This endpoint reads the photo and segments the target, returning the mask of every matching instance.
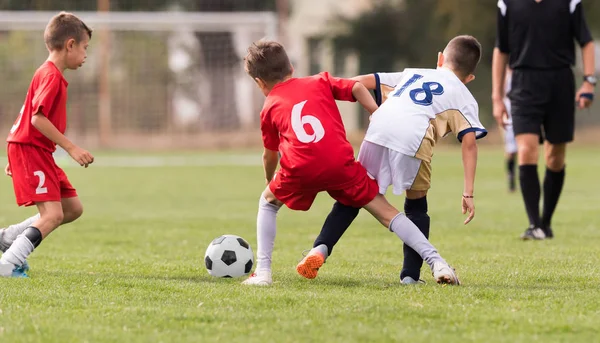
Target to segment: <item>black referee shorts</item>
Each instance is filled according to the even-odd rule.
[[[554,70],[517,69],[513,71],[511,89],[509,96],[511,103],[511,116],[515,135],[527,133],[537,134],[544,139],[553,144],[572,142],[574,135],[575,113],[575,85],[574,76],[570,68]]]

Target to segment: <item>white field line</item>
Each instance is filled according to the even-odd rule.
[[[123,168],[141,168],[164,167],[184,167],[197,166],[201,167],[224,166],[258,166],[262,165],[261,154],[238,155],[217,155],[163,156],[97,156],[92,166],[95,168],[101,167],[108,168],[122,167]],[[67,156],[55,156],[57,164],[62,167],[74,167],[78,165]],[[7,161],[6,156],[0,156],[0,163],[3,169]]]

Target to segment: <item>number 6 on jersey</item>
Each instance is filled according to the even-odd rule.
[[[303,108],[307,101],[306,100],[299,103],[295,104],[292,110],[291,118],[292,128],[297,137],[300,142],[305,143],[317,143],[324,137],[325,131],[319,119],[314,116],[310,115],[306,115],[302,116],[302,112]],[[309,124],[313,131],[313,134],[308,134],[304,128],[305,124]]]

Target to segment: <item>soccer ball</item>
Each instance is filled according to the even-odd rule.
[[[209,245],[205,253],[205,265],[209,274],[216,277],[240,277],[248,274],[252,269],[254,262],[253,252],[248,242],[239,236],[233,235],[223,235],[213,240]]]

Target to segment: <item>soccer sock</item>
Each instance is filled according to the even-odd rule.
[[[540,199],[540,194],[541,192],[539,178],[537,170],[537,165],[521,165],[519,168],[519,175],[521,191],[525,205],[530,224],[529,226],[540,227],[539,203]]]
[[[330,213],[327,217],[320,232],[313,245],[314,248],[324,244],[328,250],[328,254],[324,256],[330,256],[332,252],[333,248],[359,213],[360,209],[344,205],[338,202],[335,202]]]
[[[429,266],[432,266],[434,262],[445,262],[435,249],[415,224],[406,217],[403,213],[400,213],[394,217],[390,223],[390,230],[394,232],[402,241],[418,253],[422,259],[426,261]]]
[[[508,174],[510,177],[514,177],[515,171],[515,157],[516,156],[512,155],[508,157],[506,163],[507,161],[507,170]]]
[[[4,229],[0,230],[0,251],[5,252],[19,235],[24,232],[26,228],[30,226],[33,222],[40,218],[39,213],[35,215],[24,220],[23,222],[11,225]]]
[[[264,269],[271,270],[271,261],[275,238],[276,236],[276,217],[280,207],[276,205],[267,202],[261,194],[257,217],[257,265],[256,269]]]
[[[562,191],[565,175],[565,166],[561,171],[555,172],[547,168],[544,180],[543,189],[544,190],[543,197],[543,207],[542,222],[543,228],[547,228],[551,226],[551,220]]]
[[[23,233],[18,236],[8,250],[4,253],[0,259],[0,263],[6,264],[7,263],[17,266],[22,266],[26,259],[41,242],[42,236],[40,232],[37,228],[30,226]]]
[[[405,199],[404,209],[406,217],[415,224],[427,239],[429,238],[430,226],[430,218],[427,213],[428,209],[426,196],[418,199]],[[419,254],[405,243],[403,247],[404,259],[403,267],[400,276],[401,280],[408,276],[416,280],[420,279],[420,270],[422,266],[423,260]]]

